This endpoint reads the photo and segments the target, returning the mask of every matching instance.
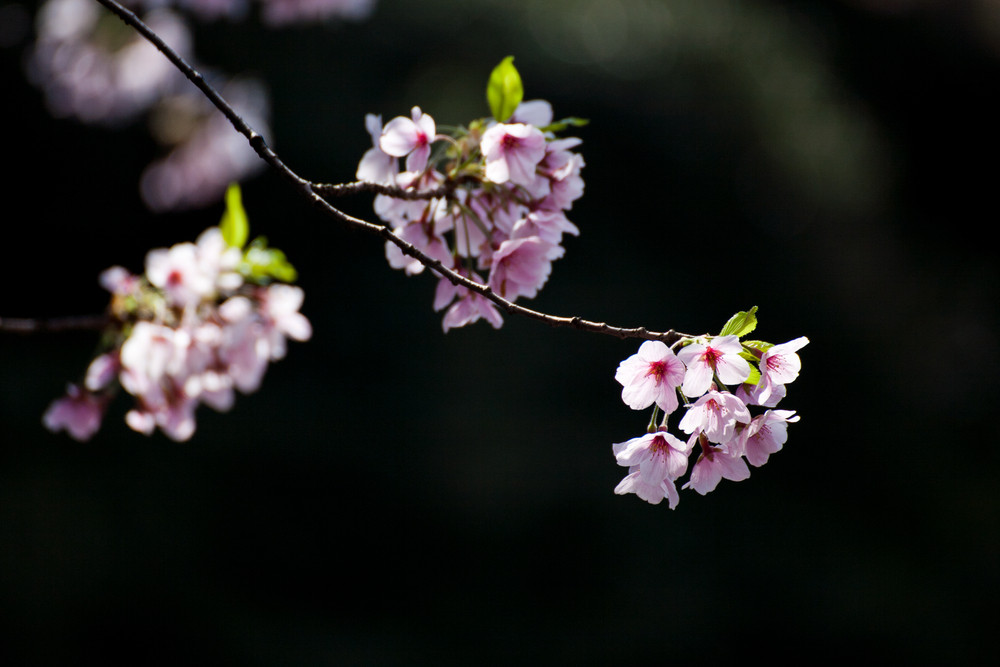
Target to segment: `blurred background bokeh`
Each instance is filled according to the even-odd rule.
[[[183,444],[131,432],[122,420],[127,400],[114,403],[99,434],[84,445],[41,428],[43,410],[85,369],[97,342],[95,334],[0,335],[0,664],[223,664],[258,665],[625,664],[632,661],[825,660],[865,657],[903,663],[989,664],[996,657],[994,607],[1000,588],[1000,472],[991,381],[997,370],[996,167],[1000,130],[1000,3],[993,0],[420,0],[380,0],[366,17],[276,28],[257,18],[191,22],[197,61],[262,81],[270,93],[269,138],[285,162],[313,181],[348,182],[369,142],[364,114],[400,115],[416,104],[446,125],[489,114],[483,94],[487,74],[504,56],[514,55],[529,97],[549,99],[558,117],[581,116],[586,192],[568,215],[581,229],[533,305],[546,312],[692,332],[715,331],[737,310],[759,306],[759,337],[778,343],[806,334],[802,373],[782,405],[801,414],[784,449],[743,483],[724,482],[706,498],[685,490],[675,511],[611,493],[621,476],[610,445],[642,433],[647,416],[623,405],[613,370],[638,344],[510,318],[498,332],[483,324],[445,334],[432,308],[433,280],[388,269],[381,243],[322,218],[273,173],[264,170],[242,184],[252,229],[283,249],[298,269],[315,335],[270,368],[261,389],[222,415],[202,407],[194,439]],[[139,272],[147,250],[189,240],[220,218],[221,203],[153,213],[139,195],[140,173],[163,154],[142,116],[113,128],[51,117],[45,95],[25,77],[35,5],[0,0],[5,285],[0,318],[95,314],[107,304],[96,275],[115,263]],[[357,197],[344,209],[372,220],[370,197]]]

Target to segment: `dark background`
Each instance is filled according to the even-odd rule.
[[[95,334],[0,335],[0,658],[6,664],[174,664],[194,660],[240,665],[619,664],[640,660],[669,661],[875,659],[988,665],[994,658],[999,541],[994,376],[997,369],[996,157],[1000,136],[1000,9],[993,1],[826,1],[414,2],[383,0],[369,22],[272,31],[251,23],[200,26],[196,46],[203,62],[264,77],[273,92],[273,145],[290,166],[314,181],[346,182],[369,144],[363,114],[401,115],[415,103],[447,125],[488,114],[482,92],[492,65],[513,53],[530,97],[550,99],[558,116],[583,116],[586,193],[569,215],[581,229],[532,307],[630,326],[715,332],[734,311],[759,306],[759,337],[778,343],[806,334],[802,372],[782,406],[801,413],[784,449],[743,483],[724,482],[706,498],[685,490],[675,511],[611,493],[622,474],[610,445],[642,433],[647,415],[626,408],[612,374],[638,344],[509,318],[499,332],[483,324],[442,335],[430,277],[408,278],[386,266],[381,243],[321,217],[272,172],[243,184],[252,227],[285,251],[299,270],[315,335],[270,369],[261,389],[223,415],[201,408],[195,438],[182,444],[130,432],[122,420],[127,400],[114,403],[98,436],[84,445],[41,428],[44,408],[84,371],[97,343]],[[153,216],[137,198],[138,174],[157,152],[141,123],[114,132],[52,119],[22,74],[23,42],[1,49],[5,286],[0,316],[37,317],[101,312],[107,301],[96,274],[115,263],[139,272],[147,250],[189,240],[217,221],[222,208]],[[368,197],[344,207],[372,219]]]

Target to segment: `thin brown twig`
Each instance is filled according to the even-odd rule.
[[[495,293],[489,286],[472,281],[425,254],[421,250],[392,233],[389,228],[351,216],[341,211],[322,198],[317,190],[336,195],[337,187],[315,184],[303,178],[287,166],[267,144],[263,136],[254,130],[199,73],[168,45],[135,14],[114,0],[97,0],[154,45],[162,53],[224,114],[238,132],[244,135],[252,147],[264,161],[286,178],[299,193],[328,216],[337,219],[351,227],[375,234],[398,247],[404,254],[417,260],[457,286],[464,287],[486,298],[508,314],[524,316],[557,327],[569,327],[580,330],[614,336],[621,339],[632,338],[661,341],[668,344],[690,336],[670,330],[665,332],[650,331],[643,327],[620,327],[576,317],[554,316],[516,304]],[[378,186],[371,185],[361,186],[349,184],[341,188],[341,192],[363,191],[367,188],[377,191]]]
[[[454,192],[456,184],[454,181],[448,181],[445,185],[429,190],[413,190],[371,182],[358,181],[349,183],[337,184],[329,184],[311,183],[313,190],[322,195],[339,196],[345,196],[363,193],[380,194],[389,196],[397,199],[412,200],[420,200],[450,197]]]
[[[69,331],[92,330],[101,330],[111,322],[107,314],[101,315],[75,316],[52,318],[0,318],[0,331],[24,334],[30,334],[46,332],[59,333]]]

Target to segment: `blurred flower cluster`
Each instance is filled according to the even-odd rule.
[[[99,429],[106,407],[119,386],[134,397],[134,407],[125,415],[128,426],[149,436],[156,428],[178,442],[189,439],[195,431],[194,411],[201,402],[223,412],[233,405],[236,390],[246,394],[258,389],[269,362],[285,357],[287,338],[303,342],[311,337],[311,324],[300,312],[304,291],[290,284],[297,275],[281,251],[269,247],[262,236],[247,244],[248,226],[236,185],[227,192],[227,210],[219,227],[208,228],[194,243],[183,243],[147,253],[144,275],[138,276],[117,265],[101,273],[101,284],[111,292],[110,324],[105,332],[103,350],[90,364],[82,383],[69,385],[66,396],[53,402],[42,419],[49,430],[65,429],[74,439],[87,440]]]
[[[756,308],[733,316],[718,337],[683,338],[672,347],[681,347],[678,353],[660,341],[644,341],[637,353],[620,363],[614,378],[623,386],[622,400],[635,411],[654,407],[646,434],[612,446],[618,464],[630,468],[615,490],[617,494],[634,493],[651,504],[658,504],[666,497],[671,510],[679,503],[676,481],[685,474],[696,444],[700,450],[685,486],[705,495],[713,490],[723,478],[738,482],[750,476],[748,464],[758,467],[766,463],[770,455],[780,450],[787,439],[787,424],[800,420],[793,410],[768,409],[753,417],[749,407],[775,408],[786,393],[786,385],[797,378],[802,364],[796,352],[809,342],[804,336],[776,346],[767,342],[739,340],[756,327]],[[678,426],[688,437],[685,441],[668,432],[667,419],[679,406],[678,393],[683,398],[686,411]]]
[[[487,90],[493,117],[478,119],[449,133],[439,133],[433,117],[414,106],[409,117],[398,116],[383,126],[379,116],[367,115],[366,124],[374,145],[362,157],[357,172],[358,180],[396,187],[411,193],[442,193],[412,200],[380,193],[373,202],[376,214],[391,227],[394,234],[454,271],[490,288],[504,299],[533,298],[548,279],[553,261],[563,256],[562,234],[579,235],[579,230],[565,215],[583,192],[583,157],[571,151],[582,142],[577,138],[559,138],[556,133],[585,121],[571,118],[554,123],[551,105],[543,100],[522,101],[524,89],[509,57],[494,70]],[[446,310],[443,321],[444,331],[483,319],[498,329],[503,321],[494,303],[441,277],[438,283],[434,303],[435,310]],[[386,254],[390,265],[411,275],[423,272],[424,265],[387,241]],[[401,171],[400,160],[405,158],[405,168]]]
[[[147,116],[153,138],[164,147],[166,154],[148,166],[141,177],[140,192],[147,205],[154,211],[179,210],[206,206],[220,200],[229,182],[242,180],[263,169],[264,164],[222,116],[155,47],[93,0],[44,0],[36,16],[36,38],[27,58],[28,78],[43,91],[49,111],[56,117],[71,117],[85,123],[119,127]],[[192,21],[243,20],[250,12],[249,0],[122,0],[122,4],[134,10],[164,41],[204,74],[206,78],[260,134],[269,135],[270,101],[263,82],[248,76],[233,76],[203,67],[196,59]],[[376,0],[260,0],[260,19],[266,26],[276,27],[341,18],[355,20],[367,18]]]

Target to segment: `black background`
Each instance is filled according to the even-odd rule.
[[[715,332],[734,311],[759,306],[759,337],[778,343],[806,334],[802,373],[782,405],[801,414],[784,450],[740,484],[725,482],[706,498],[685,490],[675,511],[611,493],[622,475],[609,446],[642,433],[647,416],[622,405],[613,370],[638,344],[509,318],[499,332],[483,324],[442,335],[430,278],[408,278],[386,266],[381,243],[321,217],[272,172],[243,184],[250,220],[298,267],[315,336],[271,368],[259,393],[240,397],[229,415],[199,410],[197,433],[188,444],[134,434],[123,424],[124,398],[114,404],[99,435],[84,445],[41,428],[43,410],[89,363],[97,336],[74,333],[0,337],[0,660],[8,664],[171,664],[198,659],[220,664],[622,664],[635,660],[669,661],[874,659],[980,664],[992,660],[999,545],[994,377],[997,367],[996,166],[1000,89],[1000,23],[986,2],[490,2],[384,2],[367,22],[272,31],[250,23],[202,25],[196,36],[200,59],[231,72],[251,71],[267,81],[273,97],[273,146],[288,164],[313,181],[348,181],[368,143],[363,114],[401,115],[417,103],[440,123],[457,124],[488,113],[482,93],[492,65],[513,53],[530,97],[549,99],[558,116],[583,116],[586,193],[569,215],[581,229],[532,307],[629,326]],[[137,197],[138,174],[158,151],[141,123],[114,131],[51,118],[22,73],[23,43],[2,49],[5,285],[0,316],[39,317],[100,312],[107,301],[96,274],[115,263],[139,272],[147,250],[189,240],[218,220],[222,207],[153,216]],[[344,209],[372,219],[369,198],[359,197]]]

